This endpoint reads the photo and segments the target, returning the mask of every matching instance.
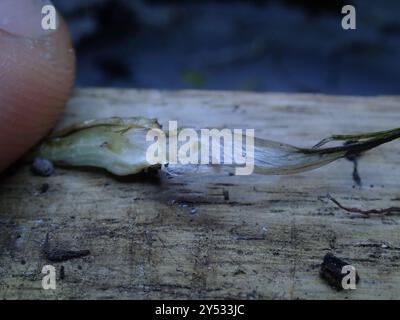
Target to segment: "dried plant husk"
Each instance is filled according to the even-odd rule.
[[[161,128],[156,119],[139,118],[113,118],[90,120],[72,125],[54,133],[39,146],[36,155],[48,159],[57,165],[66,166],[86,166],[103,168],[116,175],[125,175],[134,174],[151,167],[160,167],[160,165],[151,165],[147,162],[146,157],[147,144],[145,142],[148,129],[159,129]]]
[[[43,141],[36,151],[36,155],[48,159],[57,165],[70,166],[87,166],[103,168],[116,175],[126,175],[135,174],[151,167],[161,168],[168,173],[173,175],[192,174],[220,174],[233,173],[236,164],[225,165],[221,164],[174,164],[162,163],[150,164],[146,158],[146,152],[151,142],[146,140],[146,135],[149,129],[161,129],[156,119],[139,118],[113,118],[91,120],[76,124],[56,132]],[[254,173],[267,175],[282,174],[292,174],[307,171],[320,167],[338,159],[369,150],[400,137],[400,128],[390,130],[348,135],[335,135],[325,139],[312,148],[299,148],[291,145],[269,140],[255,138],[254,145],[254,163]],[[326,143],[334,141],[346,141],[353,140],[351,144],[322,148]],[[202,144],[201,140],[197,143]]]

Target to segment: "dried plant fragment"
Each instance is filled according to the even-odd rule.
[[[130,118],[126,119],[116,118],[111,118],[100,120],[92,120],[79,123],[54,133],[50,138],[43,142],[37,151],[38,155],[51,161],[55,164],[66,166],[90,166],[103,168],[116,175],[121,175],[134,174],[152,166],[146,161],[146,152],[147,148],[146,139],[146,134],[149,129],[160,128],[160,126],[155,119],[137,118]]]
[[[70,166],[89,166],[103,168],[116,175],[124,175],[135,174],[150,167],[161,168],[172,175],[187,174],[231,174],[235,164],[213,164],[211,157],[209,164],[172,164],[167,161],[160,161],[154,164],[147,160],[146,153],[151,143],[146,138],[147,134],[150,129],[162,130],[156,119],[136,118],[109,118],[103,119],[91,120],[79,123],[54,133],[39,146],[36,155],[47,159],[59,165]],[[391,130],[353,135],[336,135],[323,140],[313,148],[301,148],[273,141],[254,138],[254,151],[251,159],[254,164],[254,173],[269,175],[278,174],[291,174],[305,171],[320,167],[338,159],[351,156],[371,149],[400,137],[400,128]],[[353,143],[334,147],[320,147],[334,140],[358,140]],[[200,146],[198,150],[205,144],[201,139],[192,145]],[[244,144],[237,151],[246,153]],[[172,133],[165,133],[170,137]],[[177,131],[172,135],[178,135]]]
[[[343,290],[343,279],[346,275],[346,273],[343,273],[343,267],[351,266],[349,263],[335,256],[331,253],[327,253],[324,257],[320,270],[320,274],[321,278],[325,280],[329,285],[339,291]],[[357,272],[355,274],[355,282],[357,283],[361,280]]]
[[[380,209],[370,209],[364,210],[359,208],[353,207],[348,207],[343,205],[337,200],[330,195],[328,193],[327,198],[330,200],[334,203],[340,208],[344,210],[349,213],[353,213],[362,215],[366,217],[375,216],[382,216],[387,215],[400,214],[400,207],[392,207]]]

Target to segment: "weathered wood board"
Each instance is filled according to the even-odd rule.
[[[32,176],[28,166],[22,165],[0,180],[0,298],[47,298],[51,299],[84,298],[184,299],[188,298],[281,299],[365,299],[400,298],[400,216],[391,216],[366,219],[350,216],[326,199],[327,192],[346,205],[364,208],[381,208],[400,205],[400,143],[395,141],[370,152],[360,159],[359,166],[363,187],[355,187],[352,178],[353,163],[342,160],[311,172],[288,176],[228,176],[208,178],[167,178],[161,174],[116,179],[100,170],[75,170],[58,168],[50,178]],[[136,116],[157,117],[165,125],[168,120],[178,120],[179,126],[199,128],[211,127],[254,128],[257,136],[308,147],[330,134],[386,129],[400,126],[400,97],[338,97],[302,94],[265,94],[229,92],[88,89],[76,91],[68,104],[60,126],[83,119],[114,116]],[[362,279],[355,290],[337,292],[319,278],[319,266],[326,252],[332,252],[355,266]],[[47,262],[42,249],[49,234],[49,246],[66,249],[89,249],[90,256],[61,262]],[[57,290],[43,290],[41,269],[46,264],[55,265],[57,272]],[[43,189],[43,184],[48,184],[48,190]]]

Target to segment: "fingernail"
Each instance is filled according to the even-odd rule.
[[[54,30],[54,22],[52,26],[48,23],[52,17],[50,12],[46,6],[51,5],[51,1],[47,0],[0,0],[0,29],[14,35],[31,38],[39,38],[47,35],[57,30],[58,24],[58,15],[55,16],[55,24],[56,28]]]

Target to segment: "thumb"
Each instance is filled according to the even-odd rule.
[[[56,16],[57,26],[56,30],[43,30],[42,25],[42,7],[51,2],[44,0],[0,0],[0,173],[44,136],[54,124],[71,92],[73,86],[75,67],[75,60],[67,28],[59,15]]]

